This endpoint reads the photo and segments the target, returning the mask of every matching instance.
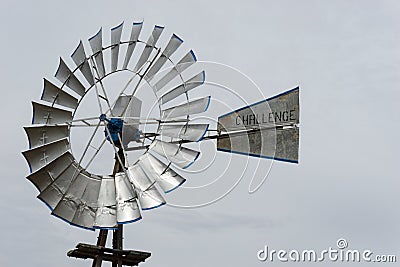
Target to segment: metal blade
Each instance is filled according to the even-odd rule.
[[[116,193],[117,205],[117,219],[118,223],[127,223],[136,221],[141,219],[140,209],[137,203],[137,197],[133,187],[129,180],[123,172],[115,174]]]
[[[87,185],[80,199],[81,203],[78,207],[71,222],[72,225],[79,226],[88,229],[93,229],[95,217],[95,213],[97,209],[97,203],[101,182],[101,177],[92,175],[87,177]]]
[[[203,71],[198,74],[194,76],[190,79],[186,81],[182,84],[169,91],[161,97],[160,102],[161,100],[161,104],[164,104],[187,92],[201,85],[205,82],[205,71]]]
[[[186,180],[170,168],[155,157],[149,153],[145,153],[142,157],[139,158],[139,164],[143,169],[149,177],[156,181],[158,185],[162,188],[165,193],[169,193],[184,183]]]
[[[75,213],[74,217],[70,223],[71,225],[90,230],[94,230],[94,224],[96,208],[86,205],[82,205],[78,206],[78,208]]]
[[[43,126],[34,126],[24,127],[24,131],[25,130],[28,137],[29,145],[30,149],[59,140],[63,139],[68,137],[69,133],[68,127],[66,126],[49,126],[45,125]]]
[[[147,61],[160,36],[164,28],[164,27],[156,25],[153,30],[151,35],[149,38],[143,51],[133,71],[136,72],[142,68],[142,67]]]
[[[87,81],[91,86],[94,85],[94,78],[89,64],[87,58],[82,41],[80,41],[80,43],[71,56],[71,57]]]
[[[197,142],[201,140],[207,132],[209,125],[210,124],[191,124],[177,125],[173,125],[161,124],[158,133],[162,134],[161,135],[161,136],[165,136],[182,139],[182,140],[191,141]]]
[[[164,199],[160,193],[155,186],[155,182],[152,182],[140,166],[138,163],[128,168],[127,173],[128,177],[130,181],[134,186],[137,193],[138,199],[142,210],[146,210],[156,208],[166,203]]]
[[[124,62],[123,67],[123,69],[126,69],[129,63],[131,57],[134,50],[140,33],[143,25],[143,22],[134,22],[132,26],[131,33],[129,41],[129,45],[128,45]]]
[[[139,220],[142,218],[141,215],[139,206],[137,202],[137,199],[132,199],[134,200],[122,202],[117,204],[117,222],[118,224],[122,224],[131,223]]]
[[[165,142],[159,140],[155,140],[149,147],[149,151],[153,151],[159,155],[164,157],[173,163],[182,168],[188,168],[199,156],[200,152],[183,147],[179,145]]]
[[[100,179],[95,179],[91,177],[89,173],[80,172],[74,179],[67,191],[54,209],[52,214],[68,222],[72,223],[73,219],[80,224],[76,224],[88,228],[92,228],[94,221],[94,210],[96,206],[97,202],[97,196],[99,193],[100,183]]]
[[[42,200],[52,211],[56,207],[59,202],[67,191],[72,181],[72,179],[82,171],[82,168],[75,162],[71,163],[61,174],[54,178],[54,181],[48,186],[38,195],[38,199]]]
[[[111,29],[111,72],[115,71],[117,68],[118,64],[119,50],[120,42],[123,26],[123,21],[121,24]]]
[[[69,150],[70,147],[67,139],[63,139],[58,141],[46,144],[26,151],[22,152],[28,163],[30,168],[30,173],[35,172],[41,168],[45,166]]]
[[[76,98],[62,90],[50,82],[46,79],[44,79],[44,87],[41,99],[42,100],[46,101],[52,104],[56,104],[70,108],[75,109],[78,105],[78,101]]]
[[[133,187],[129,180],[123,172],[120,172],[115,175],[116,194],[116,198],[117,202],[123,202],[132,200],[136,198],[137,197]]]
[[[32,124],[48,124],[67,123],[72,121],[72,112],[57,108],[41,104],[36,102],[32,102],[33,108],[33,113]]]
[[[165,87],[168,83],[181,73],[186,69],[192,65],[197,61],[196,57],[193,51],[191,49],[175,66],[174,68],[173,68],[160,79],[153,87],[155,91],[158,91]]]
[[[95,219],[94,228],[113,228],[117,227],[116,207],[117,203],[116,198],[116,190],[114,177],[108,176],[103,176],[101,182],[97,204],[98,208],[95,215]]]
[[[105,75],[105,69],[103,57],[102,49],[102,28],[100,28],[100,30],[94,36],[89,39],[89,41],[95,60],[98,73],[99,79],[103,78]]]
[[[55,76],[59,81],[67,86],[79,95],[82,96],[85,94],[85,88],[82,84],[69,68],[62,59],[61,57],[60,60],[59,66],[56,72]]]
[[[177,36],[178,35],[173,34],[166,47],[160,56],[149,70],[145,76],[145,78],[149,83],[154,77],[154,76],[171,56],[179,47],[183,42],[183,40]]]
[[[208,108],[210,103],[211,97],[212,96],[208,96],[203,98],[192,101],[189,102],[181,105],[175,106],[171,108],[163,110],[162,111],[162,118],[163,120],[167,120],[178,117],[201,113],[206,111]]]
[[[40,192],[41,192],[54,181],[55,177],[57,177],[70,165],[74,162],[73,156],[68,152],[67,152],[51,162],[47,165],[35,172],[29,175],[27,179],[33,183]]]

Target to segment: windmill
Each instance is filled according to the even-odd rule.
[[[33,114],[32,125],[24,127],[29,141],[29,149],[22,152],[30,167],[30,175],[26,178],[33,183],[39,191],[38,198],[50,208],[51,214],[74,226],[90,230],[99,229],[97,245],[79,244],[67,256],[93,259],[93,266],[101,266],[103,261],[113,262],[113,266],[137,265],[149,257],[150,253],[122,249],[123,224],[136,222],[142,218],[142,210],[150,210],[166,204],[165,195],[183,184],[185,180],[176,169],[188,168],[198,159],[200,152],[186,146],[187,143],[216,139],[218,151],[297,163],[299,142],[299,87],[234,111],[219,117],[217,129],[209,129],[209,123],[193,123],[193,117],[206,111],[210,104],[210,95],[194,99],[190,97],[191,90],[199,90],[206,80],[204,70],[188,77],[184,74],[198,61],[192,49],[186,52],[176,60],[173,56],[184,41],[174,33],[164,47],[157,44],[165,28],[156,24],[145,42],[140,38],[143,22],[134,22],[130,27],[130,38],[122,42],[123,23],[111,29],[111,44],[103,44],[102,29],[88,40],[91,51],[89,55],[81,40],[71,56],[75,66],[70,68],[61,57],[55,76],[58,85],[46,79],[40,101],[33,101]],[[152,88],[159,112],[157,117],[142,116],[142,106],[146,103],[136,95],[144,83]],[[111,174],[93,173],[90,169],[104,147],[112,148],[113,170]],[[74,153],[71,146],[71,132],[76,129],[83,129],[90,133],[80,147],[81,153]],[[129,73],[127,81],[119,90],[106,88],[106,80],[121,72]],[[94,115],[87,117],[79,117],[79,108],[88,108]],[[109,230],[113,232],[113,248],[105,247]],[[144,152],[132,160],[128,160],[130,153]],[[91,97],[95,105],[87,106],[85,101]],[[114,92],[115,98],[111,97],[110,91]],[[100,143],[94,145],[96,138]]]

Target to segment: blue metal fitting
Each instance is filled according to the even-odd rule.
[[[103,121],[107,120],[106,115],[105,114],[101,114],[99,118],[101,120],[99,121]]]

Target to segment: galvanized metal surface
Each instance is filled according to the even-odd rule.
[[[136,65],[132,71],[136,72],[140,71],[147,61],[149,59],[150,55],[154,48],[160,36],[164,29],[164,27],[156,25],[155,25],[151,34],[148,40]]]
[[[150,179],[150,178],[139,164],[136,164],[128,168],[127,174],[130,181],[134,187],[137,194],[138,200],[142,209],[143,210],[147,210],[155,208],[165,204],[166,202],[165,200],[156,187],[156,183]]]
[[[69,143],[67,139],[62,139],[54,142],[48,143],[23,152],[24,156],[28,162],[32,173],[47,165],[54,160],[61,156],[68,151],[70,147]]]
[[[159,140],[155,140],[149,147],[149,151],[154,152],[180,167],[181,168],[186,168],[192,164],[199,156],[200,152],[175,144],[170,143]]]
[[[164,110],[162,110],[162,119],[165,120],[170,120],[178,117],[196,114],[204,112],[208,109],[211,100],[211,96],[206,97],[194,100],[184,104],[175,106]]]
[[[89,38],[89,43],[91,47],[94,57],[96,65],[96,73],[99,79],[105,76],[105,69],[103,56],[102,39],[102,27],[93,37]]]
[[[133,52],[136,46],[138,38],[142,28],[143,24],[143,22],[139,22],[141,23],[134,23],[132,24],[131,33],[130,37],[129,42],[126,53],[123,66],[123,69],[126,69],[128,65],[131,58]]]
[[[118,64],[119,51],[122,31],[123,27],[123,23],[121,23],[121,24],[111,29],[111,70],[112,72],[117,70]]]
[[[32,101],[33,111],[33,115],[32,124],[65,124],[66,122],[70,122],[72,119],[72,113],[73,112],[62,109],[46,105]]]
[[[257,157],[261,157],[290,162],[298,163],[299,137],[299,130],[298,126],[299,120],[299,87],[254,104],[239,109],[224,115],[218,118],[218,130],[222,133],[228,133],[228,135],[217,139],[217,149],[220,151],[240,154]],[[232,134],[236,132],[240,134]]]
[[[78,101],[76,98],[62,90],[58,87],[53,84],[46,79],[44,79],[44,87],[42,95],[41,100],[49,102],[52,105],[57,104],[68,108],[75,109],[76,109],[78,105]]]
[[[31,149],[46,144],[66,138],[68,138],[69,134],[69,130],[67,126],[35,125],[27,127],[23,127],[27,135],[29,142],[29,148]]]
[[[181,95],[186,93],[191,90],[205,83],[205,71],[202,71],[188,80],[186,81],[182,84],[169,91],[163,95],[162,94],[161,100],[160,98],[162,104],[164,104],[176,98]]]
[[[79,95],[83,96],[85,92],[85,88],[83,85],[63,60],[64,59],[60,58],[59,66],[56,72],[55,76],[59,81],[67,86]]]
[[[195,63],[197,60],[193,50],[191,50],[168,72],[158,81],[154,84],[153,85],[154,90],[157,91],[161,90],[163,88],[171,81],[185,70]]]
[[[163,136],[166,136],[174,138],[196,142],[200,141],[206,133],[208,129],[209,125],[207,124],[194,124],[174,125],[164,124],[159,127],[158,133]]]
[[[80,41],[80,43],[71,56],[71,57],[76,65],[87,81],[91,86],[94,85],[94,78],[88,62],[87,58],[82,41]]]
[[[71,155],[68,151],[61,156],[57,158],[35,172],[31,173],[27,178],[29,180],[35,185],[37,189],[41,192],[49,186],[54,181],[56,177],[59,177],[61,173],[65,171],[65,169],[73,163],[75,158]]]
[[[145,172],[150,178],[158,182],[157,183],[164,191],[166,193],[170,192],[185,182],[185,179],[178,174],[172,169],[159,160],[155,157],[149,153],[147,153],[140,157],[138,162]]]
[[[149,83],[164,65],[167,61],[183,42],[184,41],[174,34],[173,34],[167,45],[161,54],[161,55],[154,63],[146,74],[145,78]]]

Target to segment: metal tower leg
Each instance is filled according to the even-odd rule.
[[[105,247],[107,239],[108,231],[109,230],[100,230],[96,245],[98,246]],[[102,264],[102,255],[99,255],[93,260],[92,267],[100,267]]]
[[[113,249],[117,249],[122,250],[123,248],[123,225],[119,224],[118,229],[113,231]],[[123,171],[123,167],[120,162],[116,159],[114,167],[114,177],[117,172],[119,172]],[[122,267],[122,260],[119,256],[118,258],[120,258],[112,263],[112,267]],[[122,147],[120,147],[118,151],[118,157],[120,158],[122,162],[125,162],[125,159]]]
[[[123,250],[123,225],[118,225],[118,229],[113,231],[113,249],[116,249]],[[120,257],[119,260],[114,262],[113,262],[112,266],[115,267],[122,267],[122,260]]]

